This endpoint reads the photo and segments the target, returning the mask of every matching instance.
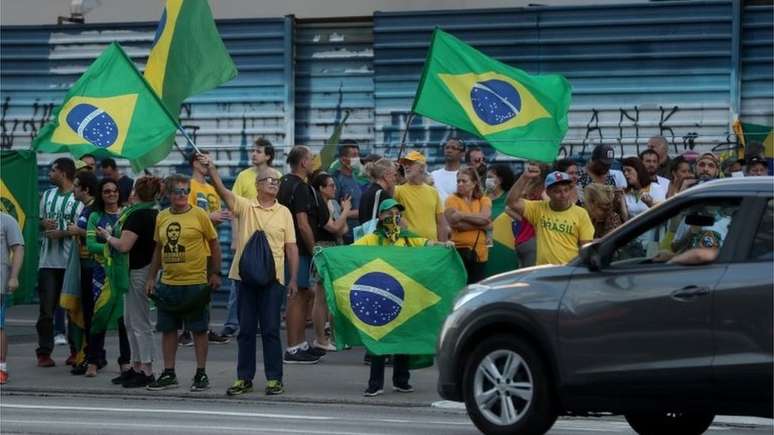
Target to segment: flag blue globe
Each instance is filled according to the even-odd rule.
[[[403,306],[405,294],[404,290],[400,283],[390,275],[380,272],[369,272],[357,279],[351,288],[349,296],[352,311],[359,320],[371,326],[383,326],[397,318]]]
[[[473,108],[478,117],[484,122],[490,125],[498,125],[506,122],[512,119],[518,115],[521,109],[521,98],[516,88],[511,84],[501,80],[493,79],[488,81],[477,82],[471,89],[470,96]]]
[[[116,122],[108,113],[90,104],[82,103],[74,106],[66,116],[66,121],[69,127],[81,137],[90,143],[100,148],[105,148],[109,147],[115,143],[118,137],[119,130]]]

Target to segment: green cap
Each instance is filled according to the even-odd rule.
[[[379,214],[390,209],[397,206],[400,211],[404,211],[405,207],[403,206],[394,199],[390,198],[383,200],[380,204],[378,210]]]

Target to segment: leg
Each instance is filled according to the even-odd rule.
[[[327,303],[325,299],[325,290],[321,283],[318,282],[315,286],[314,297],[314,306],[312,314],[312,317],[317,343],[323,346],[327,346],[329,342],[328,338],[325,333],[325,326],[328,316],[328,310]]]
[[[368,383],[369,389],[383,389],[384,381],[384,377],[385,355],[371,355],[370,374]]]
[[[258,312],[262,334],[261,336],[263,351],[264,370],[267,381],[272,380],[282,381],[283,377],[282,346],[280,338],[281,306],[285,291],[283,286],[275,282],[272,286],[261,291],[258,298]]]
[[[296,346],[305,342],[305,326],[306,318],[305,314],[310,292],[308,288],[299,288],[295,295],[288,297],[287,306],[286,322],[287,334],[287,343],[288,347]]]
[[[83,311],[84,322],[83,339],[86,343],[85,352],[87,359],[90,354],[90,348],[88,344],[90,336],[91,324],[94,311],[94,307],[91,288],[92,274],[92,268],[87,266],[82,263],[81,272],[81,300]]]
[[[131,361],[131,355],[128,338],[127,331],[124,322],[124,318],[120,317],[118,320],[119,351],[118,364],[122,366],[130,365]]]
[[[6,361],[8,346],[7,339],[5,331],[4,326],[8,303],[11,296],[10,294],[8,295],[0,294],[0,363],[5,363]]]
[[[205,369],[208,352],[208,331],[207,330],[201,331],[192,332],[194,341],[195,350],[195,354],[197,369]]]
[[[54,312],[57,307],[61,290],[62,278],[57,279],[57,275],[63,275],[63,270],[46,268],[38,270],[38,281],[39,315],[36,326],[38,337],[38,347],[35,353],[40,356],[50,356],[53,350],[54,344]]]
[[[393,358],[393,378],[392,378],[394,386],[407,386],[410,378],[409,367],[409,359],[408,355],[394,355]]]
[[[57,305],[54,312],[54,335],[65,335],[66,331],[65,310]]]
[[[225,321],[222,333],[229,332],[235,333],[239,329],[238,304],[239,282],[240,281],[232,280],[232,284],[229,293],[227,317]]]
[[[237,336],[238,348],[237,371],[237,378],[241,380],[250,381],[254,379],[256,368],[256,334],[258,318],[257,313],[258,308],[257,304],[258,290],[247,288],[239,281],[234,281],[235,285],[239,287],[236,292],[237,296],[237,302],[235,305],[238,310],[238,317],[239,331]]]
[[[154,358],[154,338],[150,315],[149,302],[144,290],[149,265],[143,268],[130,271],[130,286],[127,293],[124,314],[130,346],[130,352],[134,361],[136,369],[140,369],[147,375],[152,375],[152,362]]]
[[[162,351],[164,363],[164,369],[175,369],[175,363],[177,347],[177,331],[162,332]]]

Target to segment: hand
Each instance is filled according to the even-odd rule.
[[[47,232],[50,231],[55,230],[57,229],[57,225],[55,221],[50,219],[43,219],[43,223],[44,227]]]
[[[347,211],[351,210],[352,204],[351,199],[351,195],[346,195],[346,196],[342,198],[341,203],[342,209],[347,210]]]
[[[652,207],[654,203],[654,201],[650,194],[646,193],[643,193],[640,198],[642,202],[646,204],[648,207]]]
[[[455,245],[454,241],[450,240],[447,241],[443,243],[444,246],[448,248],[455,248],[456,245]]]
[[[698,180],[694,178],[687,178],[683,180],[683,182],[680,191],[683,191],[690,187],[694,185],[698,182]]]
[[[146,283],[145,288],[145,292],[147,296],[153,295],[155,292],[156,283],[155,282],[155,275],[153,279],[149,278]]]
[[[660,263],[669,261],[675,254],[669,251],[659,251],[652,259],[653,262],[658,262]]]
[[[211,221],[216,224],[221,224],[222,222],[231,220],[232,214],[227,210],[219,210],[211,213],[209,215]]]
[[[288,294],[288,298],[291,298],[295,296],[298,292],[298,287],[297,282],[295,279],[291,279],[287,286]]]
[[[197,154],[196,157],[200,164],[201,164],[205,167],[209,169],[212,164],[211,160],[210,160],[209,156],[202,154]]]
[[[96,234],[107,241],[108,239],[111,235],[105,228],[101,227],[97,227],[96,230]]]
[[[540,176],[541,172],[539,166],[532,164],[528,164],[525,171],[523,172],[522,176],[528,179],[532,179],[537,177]]]
[[[80,229],[76,224],[72,223],[70,224],[69,224],[67,228],[67,233],[68,231],[69,235],[77,235]]]
[[[50,239],[59,239],[65,237],[66,237],[67,233],[66,232],[54,229],[55,230],[49,230],[45,231],[45,236]]]
[[[13,292],[19,287],[19,283],[18,278],[14,277],[12,277],[8,279],[7,286],[8,291],[12,293]]]
[[[208,280],[208,284],[213,291],[217,290],[220,287],[221,283],[221,278],[219,273],[211,273]]]

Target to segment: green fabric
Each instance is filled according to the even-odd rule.
[[[23,264],[19,276],[19,287],[8,300],[14,304],[27,304],[32,303],[37,285],[37,277],[39,250],[39,205],[38,188],[35,176],[38,172],[36,154],[28,150],[20,150],[16,151],[2,150],[0,154],[0,210],[14,217],[19,224],[25,244]]]
[[[347,111],[344,115],[343,119],[334,127],[334,130],[329,138],[319,152],[320,166],[322,168],[328,168],[333,162],[337,160],[337,147],[340,141],[341,136],[344,124],[345,124],[351,112]]]
[[[104,255],[112,260],[109,262],[108,275],[110,276],[113,287],[119,297],[127,292],[129,285],[129,253],[122,253],[116,250],[106,246],[104,250]],[[142,203],[137,203],[123,210],[116,223],[112,231],[112,236],[120,239],[123,228],[126,221],[135,211],[152,208],[155,206],[155,202],[144,202]]]
[[[547,75],[533,76],[489,57],[453,36],[436,28],[433,34],[424,69],[416,94],[412,111],[443,123],[454,126],[485,139],[496,149],[506,154],[521,158],[551,162],[556,158],[560,144],[568,128],[568,112],[571,102],[571,86],[565,78],[559,75]]]
[[[62,105],[55,109],[51,121],[43,127],[32,143],[32,148],[40,152],[57,153],[68,152],[77,157],[87,153],[93,154],[99,159],[106,157],[126,158],[131,161],[133,169],[137,172],[156,163],[165,157],[155,154],[156,147],[174,137],[178,125],[142,77],[118,43],[111,43],[69,90]],[[98,110],[105,111],[101,115]]]
[[[487,277],[513,270],[518,268],[518,257],[516,254],[514,246],[514,237],[512,231],[512,219],[504,213],[506,202],[507,192],[504,193],[492,201],[492,220],[493,224],[492,237],[492,245],[489,249],[488,260],[485,265],[485,276]]]
[[[414,359],[413,368],[428,364],[433,354],[442,323],[450,311],[455,297],[466,281],[466,273],[461,260],[454,249],[438,246],[418,248],[384,246],[338,246],[324,249],[313,258],[326,290],[326,300],[334,321],[335,340],[339,350],[346,346],[363,346],[374,355],[403,354],[423,357]]]

